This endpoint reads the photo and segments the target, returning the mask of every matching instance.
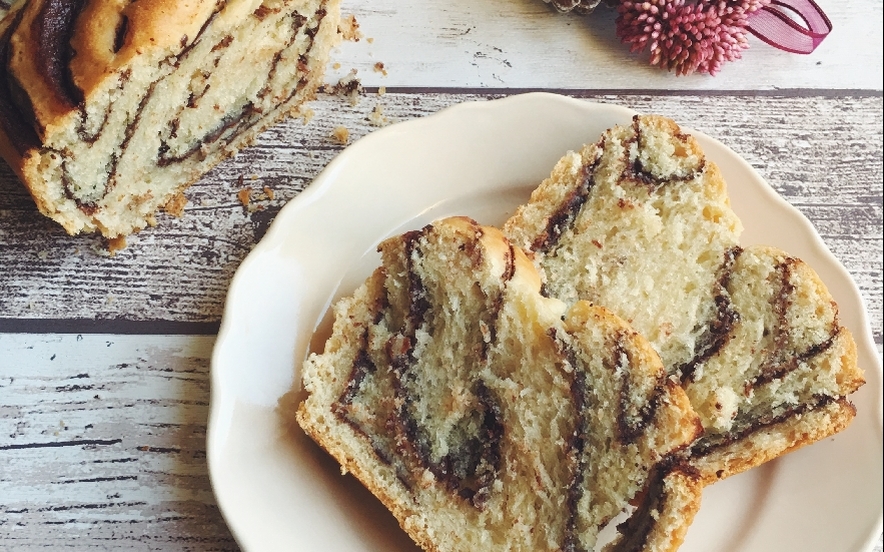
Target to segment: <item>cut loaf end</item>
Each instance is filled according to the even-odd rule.
[[[125,236],[155,223],[156,212],[168,204],[180,208],[181,193],[216,164],[253,142],[259,133],[285,117],[297,113],[321,85],[330,49],[338,40],[339,0],[236,0],[227,2],[148,0],[122,2],[31,0],[16,4],[0,23],[0,82],[0,152],[28,188],[40,212],[61,224],[69,234],[98,232],[111,239]]]

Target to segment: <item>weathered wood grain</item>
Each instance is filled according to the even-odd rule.
[[[264,133],[257,144],[219,166],[187,192],[190,201],[181,220],[162,215],[159,225],[129,239],[130,245],[113,257],[105,256],[101,239],[92,236],[70,237],[36,211],[28,195],[4,165],[0,169],[0,320],[1,331],[16,331],[15,319],[93,319],[164,320],[217,324],[221,316],[227,287],[239,263],[266,231],[276,212],[297,195],[343,147],[330,136],[338,125],[349,129],[351,142],[378,128],[369,122],[369,115],[378,105],[392,122],[422,117],[459,102],[492,99],[502,94],[392,93],[366,93],[356,107],[336,96],[323,96],[312,105],[316,115],[308,124],[293,119]],[[879,95],[835,97],[827,96],[785,97],[766,95],[618,95],[572,93],[587,100],[621,104],[641,111],[665,114],[721,140],[746,159],[778,191],[813,222],[832,251],[855,277],[868,307],[876,343],[882,344],[882,146],[882,99]],[[239,202],[236,194],[246,186],[257,192],[248,209]],[[382,208],[383,197],[366,209]],[[265,186],[273,191],[272,200],[263,195]]]
[[[213,337],[175,336],[55,335],[34,341],[29,335],[0,335],[0,348],[6,358],[15,357],[16,364],[3,363],[0,375],[0,550],[110,549],[163,550],[237,550],[215,504],[205,464],[205,438],[209,396],[208,373]]]
[[[811,55],[795,55],[774,48],[749,35],[749,49],[743,52],[742,59],[726,64],[720,74],[682,77],[648,65],[648,53],[633,54],[615,35],[616,12],[603,6],[589,16],[561,15],[540,0],[428,0],[421,2],[343,0],[342,10],[345,15],[355,15],[362,28],[363,40],[343,43],[334,53],[328,79],[333,82],[355,68],[365,84],[373,86],[477,87],[601,89],[712,90],[851,89],[882,90],[882,3],[876,0],[856,0],[851,2],[819,1],[835,29]],[[0,17],[11,2],[0,0]],[[384,71],[374,68],[379,61],[384,64]]]
[[[882,90],[882,5],[880,1],[858,0],[850,2],[818,1],[833,23],[833,31],[812,55],[790,54],[769,46],[752,36],[741,60],[726,64],[717,76],[699,75],[680,77],[648,65],[648,53],[634,54],[615,36],[615,11],[602,6],[588,17],[558,14],[540,0],[427,0],[420,2],[343,0],[342,12],[355,15],[366,38],[357,43],[344,43],[332,58],[341,65],[331,76],[340,75],[355,67],[366,85],[409,86],[528,87],[588,89],[719,90],[846,89]],[[380,61],[385,64],[385,73],[374,70],[374,64]]]

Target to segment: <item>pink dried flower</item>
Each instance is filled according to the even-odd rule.
[[[769,4],[771,0],[697,0],[689,4],[684,0],[624,0],[618,5],[617,36],[625,43],[629,44],[632,53],[650,49],[650,63],[674,71],[679,75],[687,75],[696,72],[716,75],[724,62],[740,59],[742,50],[748,48],[746,22],[749,14]]]

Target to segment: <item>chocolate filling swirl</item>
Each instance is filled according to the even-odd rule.
[[[49,88],[60,102],[71,108],[79,106],[83,101],[83,92],[74,83],[69,64],[75,53],[70,44],[77,17],[84,7],[85,0],[46,0],[32,22],[32,31],[37,46],[36,59],[37,70],[43,75]]]
[[[3,127],[4,133],[20,156],[30,149],[39,147],[40,141],[34,126],[33,108],[28,97],[24,93],[17,81],[9,72],[10,46],[11,37],[19,27],[24,12],[20,9],[15,15],[13,20],[0,38],[0,123]]]
[[[417,483],[413,478],[423,470],[414,470],[414,465],[430,471],[447,490],[478,509],[483,509],[491,495],[491,485],[498,476],[502,460],[501,445],[504,430],[499,400],[478,374],[487,360],[488,350],[496,332],[495,321],[502,304],[500,297],[487,297],[482,312],[477,313],[485,330],[461,337],[466,339],[465,348],[475,354],[460,366],[442,367],[449,372],[451,386],[460,390],[428,386],[417,345],[421,334],[436,335],[446,330],[440,327],[438,306],[422,276],[421,265],[425,259],[422,243],[434,229],[428,227],[404,234],[404,255],[407,260],[403,282],[407,306],[402,316],[390,315],[389,308],[392,302],[387,297],[377,308],[376,325],[396,324],[381,351],[368,354],[371,339],[367,330],[362,334],[360,352],[355,358],[344,390],[333,408],[335,413],[368,439],[379,459],[386,464],[392,464],[404,486],[410,487]],[[366,382],[377,384],[381,381],[390,392],[388,413],[376,411],[374,416],[390,416],[385,421],[372,424],[360,419],[354,404],[375,405],[385,391],[376,387],[369,392]],[[459,246],[474,266],[484,262],[481,248],[474,242],[482,237],[478,234]],[[514,275],[514,254],[511,249],[502,277],[504,284]],[[389,363],[389,370],[378,368],[371,355],[377,355]],[[463,408],[452,411],[449,404],[452,400],[465,402]]]
[[[836,402],[846,409],[852,409],[855,413],[855,408],[848,399],[829,396],[817,396],[813,402],[800,404],[776,414],[772,410],[761,416],[750,414],[737,419],[735,425],[740,428],[727,433],[705,436],[692,445],[691,456],[696,458],[705,456],[734,443],[749,439],[755,433],[764,431],[768,427],[777,425],[798,416]]]
[[[701,175],[705,169],[705,158],[700,159],[697,165],[681,172],[669,172],[664,175],[656,174],[649,168],[644,166],[641,160],[641,154],[646,146],[646,139],[640,125],[640,118],[636,114],[633,118],[633,135],[625,144],[626,158],[630,159],[631,144],[636,144],[635,156],[627,163],[623,173],[623,178],[641,183],[655,189],[663,185],[668,181],[690,181]],[[678,140],[684,142],[688,141],[688,136],[682,132],[673,136]]]
[[[789,339],[792,329],[789,323],[788,312],[795,294],[795,287],[791,282],[791,276],[797,261],[793,258],[788,257],[776,265],[774,284],[777,290],[773,295],[773,309],[776,316],[776,321],[772,328],[765,328],[765,333],[773,333],[772,343],[765,351],[766,355],[758,375],[747,383],[747,390],[781,379],[797,368],[801,362],[807,361],[823,353],[831,347],[841,331],[836,315],[831,324],[828,337],[804,350],[797,350],[789,344]]]
[[[408,290],[408,313],[405,321],[404,334],[394,338],[398,344],[391,358],[396,392],[400,403],[397,413],[402,431],[422,465],[431,471],[451,491],[481,509],[490,497],[490,486],[498,474],[501,460],[500,445],[503,428],[498,401],[477,374],[479,366],[463,366],[459,383],[464,389],[471,407],[450,425],[438,425],[447,415],[444,405],[436,404],[437,397],[430,397],[434,390],[422,388],[417,372],[419,359],[414,356],[418,330],[432,335],[439,330],[434,324],[435,304],[419,274],[419,265],[424,256],[420,243],[432,229],[426,226],[422,231],[406,234],[406,247]],[[461,246],[476,267],[483,262],[481,251],[472,241]],[[476,339],[478,357],[474,362],[484,363],[487,353],[487,344],[477,330],[475,335],[465,337]],[[500,303],[491,300],[492,311],[480,313],[491,333],[498,313],[492,309]],[[446,447],[440,452],[438,443],[441,436]],[[505,271],[505,278],[511,277],[513,269],[509,268]],[[447,428],[447,433],[439,434],[438,427]],[[423,424],[435,424],[437,432]],[[513,256],[508,256],[508,268],[513,262]]]
[[[666,492],[665,479],[669,474],[678,472],[685,477],[699,480],[700,474],[690,466],[679,462],[678,455],[671,455],[658,464],[656,468],[652,470],[644,494],[644,499],[629,518],[617,526],[618,533],[623,536],[607,552],[639,552],[645,549],[648,538],[656,524],[659,513],[666,510],[668,496]]]
[[[711,318],[705,321],[703,325],[703,332],[697,341],[692,358],[687,362],[677,367],[675,373],[680,375],[682,382],[693,381],[697,367],[717,354],[731,338],[733,326],[739,321],[740,315],[733,307],[728,289],[734,264],[743,250],[739,247],[733,247],[725,252],[723,262],[719,270],[717,279],[713,285],[712,292],[715,310]]]
[[[603,407],[593,393],[592,385],[601,383],[590,380],[585,369],[581,368],[581,361],[576,351],[566,343],[557,337],[554,331],[550,333],[565,360],[574,369],[564,371],[574,373],[571,385],[571,395],[575,413],[575,425],[570,444],[570,452],[575,468],[567,491],[566,502],[567,513],[562,548],[563,552],[587,552],[579,536],[581,504],[585,493],[585,483],[592,460],[593,447],[588,441],[592,431],[591,422],[594,413]],[[633,388],[629,375],[635,371],[622,334],[612,340],[605,362],[606,372],[617,375],[615,384],[617,397],[613,402],[617,405],[616,424],[617,431],[615,438],[622,444],[633,444],[651,423],[659,404],[665,386],[663,373],[657,380],[649,394]]]
[[[595,185],[594,177],[596,169],[601,159],[601,155],[604,148],[604,140],[597,149],[596,154],[592,162],[583,164],[580,169],[579,181],[577,186],[571,190],[560,204],[555,212],[550,215],[544,232],[537,236],[531,245],[531,250],[545,253],[549,253],[555,249],[563,233],[573,224],[589,197]]]
[[[797,349],[789,340],[795,330],[790,323],[788,312],[797,291],[791,279],[797,260],[788,256],[775,265],[768,282],[774,290],[771,296],[771,308],[775,316],[772,324],[765,326],[764,335],[769,338],[769,343],[759,352],[761,362],[756,374],[748,379],[743,386],[743,394],[748,397],[757,389],[781,381],[800,366],[827,352],[837,341],[838,337],[843,330],[837,321],[837,311],[828,329],[828,336],[802,349]],[[779,423],[813,409],[841,399],[837,397],[818,395],[811,402],[797,405],[783,404],[769,404],[762,415],[756,409],[739,412],[733,422],[733,428],[725,434],[706,433],[692,448],[692,456],[701,457],[719,448],[746,438],[765,427]],[[724,287],[729,284],[728,279],[723,279]]]

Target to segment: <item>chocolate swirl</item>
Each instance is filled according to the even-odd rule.
[[[401,315],[390,314],[388,310],[392,302],[386,297],[376,305],[375,325],[397,324],[381,350],[369,354],[371,340],[368,330],[362,333],[360,351],[354,360],[346,386],[333,408],[334,412],[367,438],[378,458],[386,464],[392,464],[401,482],[409,489],[416,484],[415,475],[426,469],[452,494],[482,510],[490,497],[490,487],[499,474],[501,462],[501,443],[504,430],[499,400],[479,375],[481,366],[487,359],[489,343],[493,343],[501,297],[488,297],[481,312],[476,312],[474,334],[465,336],[464,350],[477,354],[463,359],[464,365],[448,370],[455,376],[451,384],[460,388],[458,399],[466,404],[459,412],[450,413],[448,403],[453,390],[427,388],[421,377],[422,361],[416,348],[420,331],[431,336],[443,330],[435,327],[439,308],[421,274],[421,264],[425,255],[423,244],[433,230],[432,226],[403,234],[404,256],[408,261],[403,279],[407,308]],[[458,247],[475,267],[484,263],[482,250],[476,243],[482,236],[480,232]],[[514,274],[514,254],[511,249],[501,278],[504,285]],[[360,403],[384,421],[380,423],[360,418],[355,405]],[[371,355],[379,355],[390,369],[379,370]],[[379,398],[387,395],[388,400],[379,406]]]
[[[406,252],[409,307],[403,334],[394,337],[390,350],[396,393],[401,405],[397,412],[402,431],[411,445],[421,464],[428,469],[454,493],[471,502],[476,508],[482,508],[488,499],[490,485],[497,476],[500,466],[500,438],[503,431],[500,410],[497,400],[478,376],[478,366],[464,366],[460,383],[464,387],[470,407],[443,436],[446,447],[441,452],[434,443],[441,437],[423,424],[428,421],[446,416],[444,406],[425,396],[415,372],[419,360],[415,355],[416,334],[420,330],[432,335],[434,331],[434,304],[416,266],[424,255],[420,243],[432,229],[428,226],[420,232],[406,234]],[[480,313],[481,321],[493,333],[500,303],[494,299],[488,303],[493,307]],[[479,353],[476,362],[483,362],[487,354],[487,342],[476,326],[471,348]],[[475,267],[483,262],[481,251],[474,243],[468,242],[461,246]],[[513,257],[510,253],[503,277],[510,278],[513,273]],[[481,235],[477,234],[474,240],[479,240]]]
[[[70,45],[77,17],[84,7],[85,0],[45,0],[32,23],[32,32],[36,41],[36,66],[38,71],[45,79],[48,87],[62,104],[72,108],[79,106],[84,101],[83,92],[74,83],[69,64],[75,53]]]
[[[702,332],[696,343],[693,356],[690,360],[676,368],[675,373],[680,375],[682,383],[694,380],[696,370],[700,365],[719,353],[730,339],[734,325],[739,322],[740,316],[733,306],[728,289],[734,264],[743,250],[739,247],[734,247],[725,252],[723,262],[718,272],[718,276],[712,287],[711,291],[715,307],[715,311],[710,319],[702,322]]]
[[[697,178],[704,172],[706,163],[705,158],[701,158],[696,166],[688,167],[679,172],[669,172],[659,175],[641,162],[642,154],[648,146],[647,141],[640,124],[640,117],[636,115],[633,119],[633,136],[624,143],[625,151],[624,155],[629,160],[624,169],[622,177],[627,180],[638,182],[655,189],[669,182],[687,182]],[[681,142],[688,142],[690,138],[687,134],[679,132],[672,137]],[[636,146],[634,155],[630,154],[632,143]]]
[[[666,490],[665,479],[671,474],[676,473],[682,477],[688,479],[699,480],[700,476],[696,469],[680,461],[677,455],[671,455],[665,459],[651,472],[641,504],[629,518],[617,526],[618,533],[623,536],[607,552],[641,552],[645,549],[649,536],[657,524],[659,513],[667,511],[667,502],[669,497]]]
[[[29,149],[39,147],[40,141],[34,126],[33,108],[28,97],[9,70],[10,46],[11,37],[16,31],[21,23],[24,11],[19,10],[14,16],[6,30],[0,38],[0,120],[4,133],[20,156],[25,154]]]
[[[792,273],[798,261],[792,257],[787,257],[776,265],[775,270],[773,301],[772,306],[776,321],[773,326],[764,328],[766,334],[773,334],[772,345],[765,349],[765,356],[758,375],[747,383],[747,392],[752,388],[758,387],[783,378],[798,367],[802,362],[806,362],[824,353],[831,347],[842,330],[836,316],[832,320],[827,337],[803,350],[796,350],[789,343],[792,330],[788,316],[788,310],[794,298],[795,288],[791,281]]]
[[[571,396],[575,413],[574,432],[571,439],[569,456],[575,468],[567,490],[566,503],[566,520],[562,546],[563,552],[587,552],[579,537],[579,522],[582,510],[581,502],[584,498],[589,469],[593,460],[594,449],[588,441],[588,435],[593,431],[592,420],[598,411],[605,407],[598,402],[592,389],[592,385],[605,385],[604,382],[590,380],[577,352],[552,331],[550,336],[555,340],[563,358],[573,369],[564,371],[573,374],[571,385]],[[624,445],[634,444],[652,422],[665,388],[664,375],[662,371],[648,394],[635,388],[630,376],[636,372],[628,346],[624,343],[625,337],[622,333],[612,339],[604,362],[606,372],[614,376],[616,391],[616,427],[615,440]],[[654,495],[660,494],[659,490],[652,491]]]

